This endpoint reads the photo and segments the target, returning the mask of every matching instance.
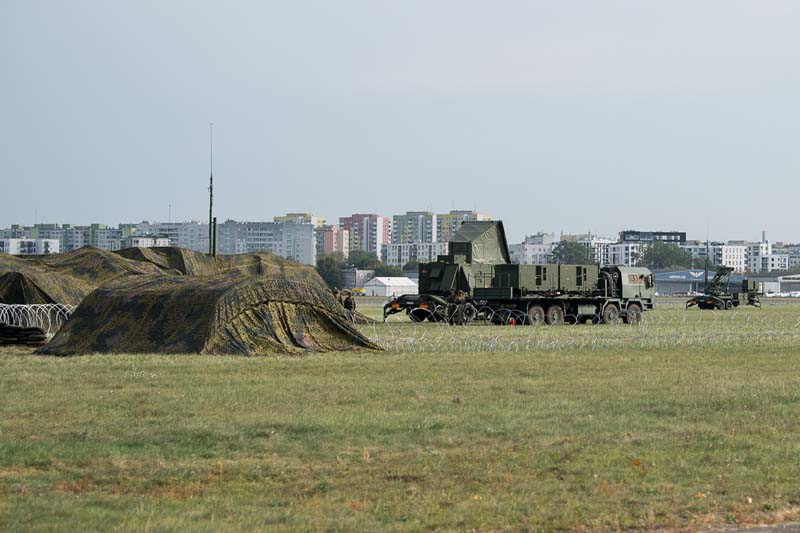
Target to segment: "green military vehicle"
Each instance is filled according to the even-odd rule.
[[[741,285],[731,283],[730,278],[734,268],[723,266],[718,268],[712,280],[708,282],[708,271],[706,270],[705,287],[702,294],[693,297],[687,300],[685,308],[687,309],[693,306],[706,310],[712,309],[723,310],[729,310],[744,304],[761,308],[760,297],[758,282],[746,279],[742,280]]]
[[[414,321],[431,320],[462,324],[479,319],[505,324],[560,324],[566,322],[640,323],[643,311],[653,309],[655,292],[653,275],[647,268],[601,267],[595,264],[583,265],[549,264],[541,265],[511,264],[502,221],[487,222],[464,222],[449,245],[449,255],[439,256],[436,262],[419,264],[419,294],[401,296],[384,305],[384,318],[403,311]]]

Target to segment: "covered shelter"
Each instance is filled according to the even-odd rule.
[[[36,353],[54,355],[72,355],[96,353],[229,354],[247,355],[296,354],[312,351],[380,349],[355,328],[330,292],[315,285],[291,280],[281,276],[221,276],[206,277],[159,277],[132,279],[127,282],[97,289],[86,298],[52,340]]]
[[[394,297],[406,294],[418,294],[418,285],[412,280],[407,277],[374,277],[365,284],[366,296]]]

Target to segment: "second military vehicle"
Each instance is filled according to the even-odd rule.
[[[730,278],[734,269],[730,267],[723,266],[718,268],[712,280],[708,282],[708,273],[707,269],[705,287],[702,294],[690,298],[686,303],[686,308],[696,306],[701,309],[729,310],[744,304],[760,307],[759,290],[757,281],[743,279],[740,285],[735,282],[732,286]]]
[[[647,269],[631,267],[600,267],[595,264],[573,265],[562,264],[522,265],[511,263],[502,221],[464,222],[449,245],[449,255],[438,256],[437,262],[421,263],[419,267],[419,294],[401,296],[384,305],[384,320],[390,315],[405,311],[413,321],[429,320],[463,324],[478,318],[505,324],[558,324],[568,322],[640,323],[643,312],[653,309],[655,293],[653,274]]]

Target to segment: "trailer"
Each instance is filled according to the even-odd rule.
[[[399,296],[384,305],[384,321],[393,314],[405,312],[412,321],[429,321],[465,324],[477,319],[499,324],[557,325],[564,323],[640,323],[643,313],[653,309],[655,294],[654,277],[648,269],[632,267],[600,267],[596,264],[578,265],[553,264],[537,265],[518,265],[510,262],[502,221],[487,222],[464,222],[450,244],[450,254],[438,257],[436,262],[419,264],[419,294]]]

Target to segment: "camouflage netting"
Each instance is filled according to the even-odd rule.
[[[66,272],[60,272],[42,265],[35,259],[22,259],[0,253],[0,303],[9,304],[32,304],[59,303],[77,305],[97,286],[93,283],[76,277]]]
[[[200,252],[174,247],[157,247],[155,248],[127,248],[114,253],[125,258],[154,265],[163,272],[176,273],[192,276],[213,276],[217,275],[240,276],[267,275],[285,275],[296,281],[302,281],[323,288],[324,283],[313,268],[291,261],[270,253],[260,253],[216,256],[212,258]]]
[[[288,279],[284,276],[254,276],[246,277],[221,275],[212,277],[177,277],[141,278],[99,289],[88,296],[50,343],[36,353],[66,355],[93,353],[183,353],[260,355],[280,353],[291,354],[309,351],[380,349],[360,333],[346,318],[343,310],[328,290],[320,290],[316,285]]]
[[[68,253],[24,258],[0,254],[0,303],[13,304],[53,303],[79,305],[72,318],[41,352],[62,355],[96,352],[250,354],[378,348],[359,333],[347,319],[345,311],[313,268],[267,253],[213,257],[179,248],[128,249],[112,253],[90,248],[83,248]]]
[[[154,265],[164,271],[172,271],[180,274],[206,276],[221,274],[217,259],[196,251],[174,247],[145,248],[135,247],[120,250],[114,253],[125,258]]]

